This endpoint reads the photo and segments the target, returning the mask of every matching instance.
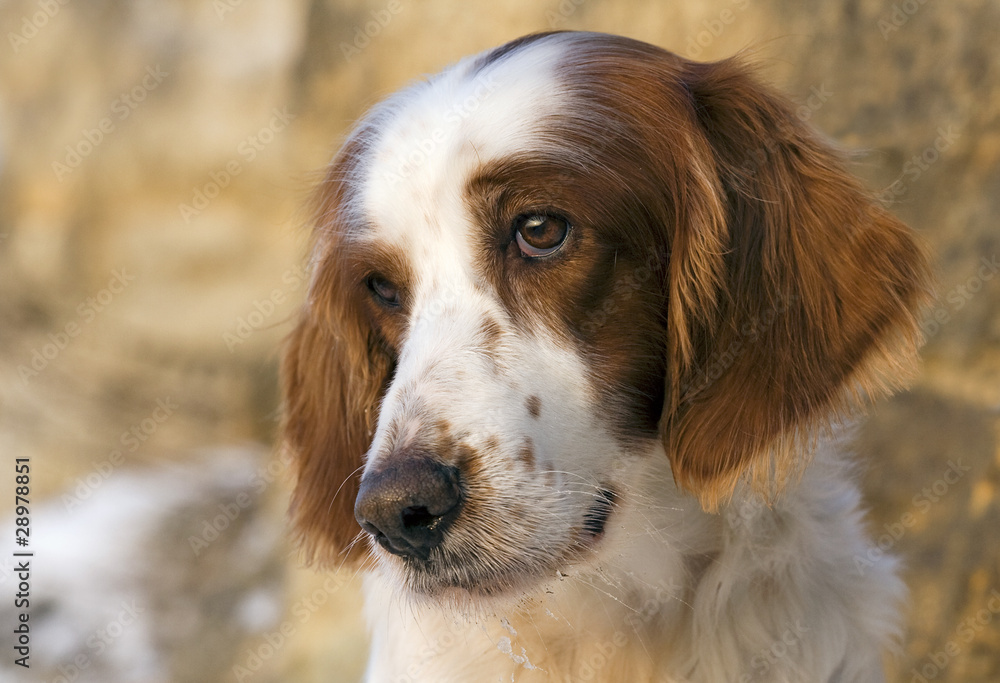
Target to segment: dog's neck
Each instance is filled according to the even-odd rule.
[[[803,672],[827,671],[826,680],[856,681],[843,666],[862,671],[878,654],[880,644],[867,634],[885,632],[887,594],[899,597],[903,587],[892,574],[890,559],[860,569],[854,559],[867,551],[857,509],[859,496],[842,463],[825,447],[799,480],[788,486],[779,502],[771,507],[752,497],[736,499],[716,514],[704,513],[693,499],[662,480],[670,476],[665,457],[648,459],[637,471],[631,501],[624,500],[609,523],[597,557],[545,581],[533,594],[516,602],[491,604],[476,611],[441,606],[442,601],[413,600],[396,592],[395,583],[374,572],[366,579],[366,608],[373,638],[369,682],[455,682],[515,680],[521,683],[618,682],[731,682],[799,681]],[[851,652],[854,664],[822,660],[833,652]],[[844,649],[830,646],[832,640],[844,641]]]

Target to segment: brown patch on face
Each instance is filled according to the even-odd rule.
[[[518,459],[529,469],[534,469],[535,465],[535,456],[533,442],[530,437],[525,437],[524,441],[518,451]]]
[[[415,277],[405,253],[397,247],[374,241],[351,239],[342,246],[343,270],[342,276],[353,289],[352,293],[369,316],[369,322],[373,329],[394,354],[398,354],[408,331],[408,314],[411,304],[411,290]],[[398,289],[400,302],[398,306],[389,306],[378,300],[368,286],[369,279],[374,276],[391,283]]]
[[[364,136],[350,139],[333,164],[316,197],[314,241],[315,276],[300,316],[284,347],[281,371],[283,402],[281,447],[292,459],[295,484],[290,509],[294,529],[308,559],[324,564],[341,564],[345,548],[363,549],[363,544],[350,545],[360,532],[353,513],[363,456],[369,446],[378,413],[379,400],[393,371],[394,355],[382,335],[373,327],[363,286],[345,265],[346,245],[360,226],[360,220],[347,209],[353,192],[350,180],[356,173],[356,163],[369,149]]]
[[[609,186],[611,199],[621,177],[640,200],[641,212],[622,211],[622,223],[644,247],[634,251],[665,259],[669,268],[648,264],[664,296],[655,317],[634,307],[627,291],[605,297],[612,338],[638,337],[637,349],[663,353],[663,437],[677,481],[697,493],[706,507],[715,508],[745,476],[766,490],[802,464],[806,436],[833,417],[899,384],[900,370],[912,364],[917,337],[916,313],[927,294],[927,263],[909,230],[877,205],[817,134],[795,116],[793,106],[755,81],[752,70],[736,59],[702,65],[627,39],[600,36],[581,39],[566,55],[565,77],[575,99],[555,126],[565,125],[600,143],[583,147],[579,154],[595,158],[595,177]],[[600,362],[597,374],[610,382],[636,368],[628,360],[618,363]],[[628,381],[618,388],[648,394],[649,387]],[[658,339],[643,327],[655,318],[664,335]],[[643,267],[630,253],[626,267]],[[606,200],[601,197],[587,199],[588,208]],[[631,298],[649,297],[639,286]]]
[[[452,431],[452,426],[447,420],[433,417],[419,399],[414,399],[406,407],[388,426],[385,436],[383,452],[368,455],[370,459],[374,459],[373,470],[381,470],[393,466],[395,457],[408,457],[408,454],[417,453],[447,465],[458,465],[459,445]]]
[[[599,170],[607,160],[594,160],[599,167],[582,167],[574,152],[587,144],[568,131],[571,149],[520,155],[485,165],[466,187],[471,212],[485,228],[476,263],[496,291],[517,327],[530,330],[542,327],[565,342],[567,349],[592,359],[593,384],[601,394],[601,412],[609,416],[612,427],[624,441],[655,437],[662,405],[666,335],[661,322],[668,245],[663,239],[642,243],[642,236],[659,229],[657,217],[643,205],[641,188],[646,184],[650,205],[661,191],[641,178],[610,179]],[[572,227],[564,245],[550,257],[525,258],[515,240],[514,227],[517,217],[534,212],[563,216]]]
[[[462,517],[457,521],[458,525],[481,522],[489,501],[493,500],[498,494],[492,482],[488,469],[483,461],[482,454],[475,449],[463,444],[457,444],[454,454],[454,463],[460,470],[463,483],[463,491],[468,493],[463,499],[464,508]]]
[[[501,347],[503,335],[503,331],[498,321],[491,317],[487,316],[481,322],[477,333],[476,346],[477,351],[490,359],[494,368],[499,368],[503,362]]]
[[[526,401],[526,408],[533,419],[538,419],[540,415],[541,405],[541,399],[536,395],[530,395]]]
[[[484,234],[476,261],[520,328],[545,327],[588,361],[603,411],[621,441],[662,435],[677,480],[714,509],[746,475],[764,490],[799,465],[808,446],[797,440],[858,402],[850,387],[874,397],[898,383],[893,374],[911,363],[918,332],[915,313],[926,294],[927,263],[906,227],[882,210],[847,172],[837,154],[794,114],[793,108],[755,81],[749,68],[735,60],[700,65],[651,46],[622,38],[591,35],[574,38],[563,65],[565,107],[545,122],[538,149],[486,162],[466,186],[467,201]],[[514,239],[515,218],[535,213],[564,217],[572,227],[564,246],[547,258],[525,258]]]

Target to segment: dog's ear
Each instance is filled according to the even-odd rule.
[[[712,177],[687,194],[699,194],[673,239],[668,278],[668,372],[662,432],[677,483],[695,493],[707,509],[715,509],[744,480],[769,493],[799,467],[816,428],[902,383],[914,362],[919,339],[917,313],[927,294],[928,271],[924,256],[907,227],[889,214],[848,174],[837,154],[798,118],[787,103],[757,83],[749,69],[736,59],[711,64],[687,63],[682,67],[696,127],[710,158],[697,161]]]
[[[306,302],[284,349],[281,372],[284,406],[281,433],[282,447],[292,460],[295,477],[290,513],[297,537],[309,560],[327,564],[342,561],[361,530],[355,519],[354,510],[363,458],[371,440],[379,397],[388,376],[391,361],[374,340],[370,324],[356,295],[357,283],[349,282],[349,270],[343,266],[341,247],[346,234],[348,182],[356,152],[352,154],[348,145],[331,166],[318,195],[317,225],[312,260],[313,275]]]

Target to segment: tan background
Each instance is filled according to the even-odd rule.
[[[302,292],[300,264],[306,240],[301,209],[311,185],[348,127],[369,105],[411,79],[526,32],[555,28],[590,29],[630,35],[702,60],[753,47],[767,77],[803,106],[813,122],[839,142],[860,152],[855,170],[884,194],[892,209],[918,231],[936,255],[940,296],[928,319],[923,369],[913,391],[883,405],[860,434],[873,527],[887,548],[904,556],[913,597],[902,657],[892,665],[893,681],[941,680],[984,683],[1000,679],[1000,603],[989,596],[1000,587],[1000,446],[1000,274],[993,265],[1000,254],[1000,4],[989,0],[820,1],[766,0],[594,0],[471,2],[452,0],[226,0],[206,1],[16,0],[0,8],[0,281],[0,468],[19,456],[33,459],[32,498],[70,515],[65,494],[96,474],[88,498],[111,497],[113,481],[179,461],[202,467],[200,447],[272,442],[276,413],[276,350]],[[199,584],[210,571],[195,563],[183,530],[178,551],[163,551],[193,583],[152,582],[198,598],[180,637],[155,641],[169,660],[165,681],[357,681],[366,650],[354,580],[344,575],[333,584],[299,567],[292,550],[277,541],[260,573],[235,583],[229,571],[215,572],[210,590]],[[252,592],[263,576],[280,596],[285,611],[231,630],[231,613],[214,611],[218,595]],[[279,520],[287,490],[279,463],[261,487],[263,516]],[[61,660],[38,632],[33,645],[39,680],[55,680]],[[12,515],[13,473],[0,472],[0,514]],[[90,674],[103,665],[105,681],[121,679],[112,660],[95,658]],[[262,645],[284,626],[291,633],[270,653]],[[266,654],[253,672],[237,675],[256,652]],[[13,586],[4,573],[4,603]]]

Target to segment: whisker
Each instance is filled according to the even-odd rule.
[[[331,499],[328,508],[327,513],[330,514],[334,503],[348,481],[360,471],[364,469],[364,463],[354,470],[344,479]]]

